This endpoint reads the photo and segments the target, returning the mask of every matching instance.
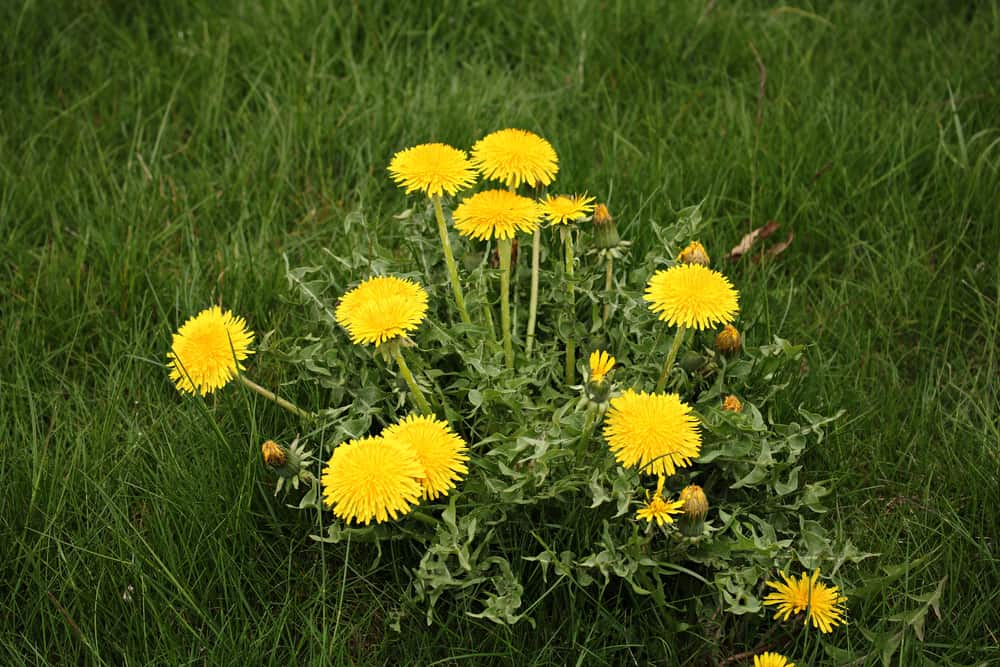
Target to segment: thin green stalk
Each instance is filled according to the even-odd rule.
[[[513,370],[514,366],[514,361],[511,337],[510,308],[510,281],[511,249],[512,243],[511,239],[497,239],[498,247],[500,270],[501,310],[501,324],[506,367]]]
[[[252,381],[244,375],[241,374],[237,376],[239,380],[243,385],[262,396],[275,403],[286,410],[300,417],[307,419],[314,419],[316,414],[302,409],[295,405],[289,401],[278,396],[273,392]]]
[[[603,307],[602,324],[606,325],[610,315],[610,296],[613,285],[613,257],[609,252],[606,261],[605,290],[605,302]]]
[[[585,453],[593,433],[594,427],[596,423],[596,415],[598,408],[593,405],[588,406],[583,428],[581,432],[581,436],[577,446],[577,461],[581,460]]]
[[[448,235],[447,227],[443,212],[440,195],[435,195],[432,199],[434,206],[438,229],[451,284],[456,302],[462,321],[467,324],[471,324],[471,319],[467,310],[457,270]]]
[[[419,410],[424,414],[429,415],[434,414],[425,396],[419,387],[411,371],[403,358],[399,344],[393,344],[391,347],[391,352],[403,377],[409,388],[412,396]]]
[[[529,310],[526,339],[526,354],[529,358],[532,353],[534,342],[537,313],[539,281],[540,263],[541,233],[540,227],[536,227],[533,233],[532,239],[531,280],[530,287]]]
[[[664,391],[669,373],[676,359],[678,352],[685,337],[687,329],[683,326],[679,326],[674,338],[665,363],[657,384],[656,389],[657,393]]]
[[[575,293],[573,280],[574,272],[574,258],[571,228],[565,227],[560,230],[564,246],[566,275],[568,280],[568,292],[570,296],[570,325],[574,326],[576,313],[575,304]],[[575,341],[571,332],[566,340],[565,369],[565,384],[570,385],[574,384],[575,372]]]

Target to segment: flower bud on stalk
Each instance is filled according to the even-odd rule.
[[[696,264],[708,267],[710,264],[710,259],[703,245],[697,241],[693,241],[677,256],[677,261],[684,264]]]
[[[720,333],[716,336],[715,343],[715,349],[722,354],[732,355],[738,352],[741,348],[742,342],[740,333],[732,324],[727,324]]]
[[[276,486],[275,495],[288,483],[294,488],[298,489],[300,482],[311,483],[313,478],[312,473],[307,469],[311,463],[311,452],[304,451],[304,447],[299,444],[299,439],[297,436],[288,448],[272,440],[268,440],[261,444],[261,449],[264,463],[277,474],[279,478]]]
[[[592,216],[592,221],[594,228],[596,247],[603,249],[608,249],[617,248],[620,243],[620,239],[616,225],[605,204],[601,203],[595,206]]]
[[[679,496],[679,501],[683,503],[681,516],[678,523],[681,531],[686,537],[698,537],[702,535],[709,506],[707,498],[702,488],[697,485],[689,485],[682,490]]]
[[[739,398],[734,395],[727,395],[723,401],[723,410],[737,413],[742,412],[743,406]]]

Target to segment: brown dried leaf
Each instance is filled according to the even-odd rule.
[[[740,243],[735,246],[726,257],[730,261],[736,261],[745,254],[749,252],[756,241],[771,236],[780,226],[775,220],[769,220],[766,224],[753,230],[747,234],[741,239]]]

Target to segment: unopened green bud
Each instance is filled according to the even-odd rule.
[[[737,353],[740,350],[742,343],[740,332],[731,324],[727,324],[724,328],[717,336],[715,342],[715,349],[723,354],[730,355]]]
[[[682,490],[679,496],[679,501],[683,504],[681,508],[682,514],[678,523],[682,533],[688,537],[698,537],[702,535],[709,506],[707,498],[702,488],[697,485],[689,485]]]

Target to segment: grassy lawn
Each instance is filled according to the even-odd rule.
[[[439,622],[427,627],[418,608],[389,629],[418,552],[398,543],[384,553],[309,540],[313,518],[285,507],[260,461],[259,442],[273,436],[290,441],[301,425],[278,408],[232,387],[201,404],[178,394],[164,368],[173,330],[201,308],[219,302],[245,316],[263,343],[253,362],[255,378],[308,406],[330,405],[331,390],[304,381],[283,355],[294,338],[330,331],[309,321],[291,294],[285,266],[324,266],[342,289],[361,278],[337,259],[364,256],[372,246],[399,250],[401,271],[417,268],[407,221],[393,217],[411,205],[385,172],[394,151],[430,140],[464,147],[500,127],[525,127],[551,140],[560,157],[560,191],[588,191],[609,204],[636,262],[658,242],[651,229],[673,221],[677,210],[704,200],[703,244],[740,290],[762,341],[774,334],[808,345],[808,372],[793,390],[793,401],[843,418],[807,456],[804,477],[831,482],[827,527],[875,556],[844,568],[850,623],[798,655],[798,663],[925,665],[1000,665],[1000,77],[1000,4],[934,2],[592,2],[424,3],[238,2],[3,2],[0,22],[0,581],[0,664],[584,664],[747,664],[728,658],[757,647],[757,620],[675,634],[651,599],[620,590],[548,597],[511,628],[469,616],[463,605],[438,602]],[[744,234],[770,220],[796,236],[785,253],[762,263],[721,261]],[[940,600],[921,625],[912,615],[940,585]],[[545,589],[534,581],[526,606]]]

